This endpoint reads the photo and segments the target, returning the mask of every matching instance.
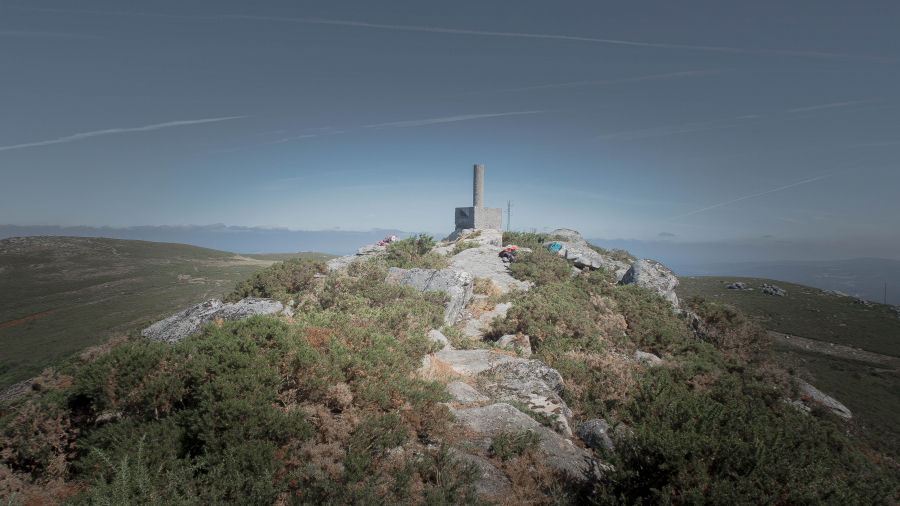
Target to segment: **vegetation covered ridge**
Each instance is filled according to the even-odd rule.
[[[30,394],[11,403],[0,403],[0,493],[10,501],[46,504],[483,504],[491,501],[475,492],[481,469],[459,455],[473,451],[473,436],[454,423],[444,380],[428,380],[419,373],[423,359],[438,349],[425,333],[438,328],[458,347],[482,347],[490,343],[468,341],[442,321],[447,294],[385,284],[386,267],[441,266],[428,236],[392,243],[388,254],[339,273],[327,273],[322,263],[311,259],[290,260],[263,270],[236,285],[232,297],[272,297],[294,305],[293,316],[254,316],[238,322],[216,322],[173,346],[125,335],[82,352],[45,371]],[[703,342],[661,296],[635,285],[615,286],[615,277],[602,269],[574,274],[571,263],[541,248],[540,233],[509,233],[503,238],[533,251],[520,253],[511,270],[515,277],[535,283],[532,290],[489,296],[513,303],[506,316],[492,322],[491,333],[530,335],[535,358],[558,371],[566,381],[563,396],[579,424],[598,417],[627,428],[614,453],[590,450],[613,467],[596,483],[577,483],[543,467],[533,436],[513,432],[493,439],[483,457],[508,478],[513,488],[501,504],[893,504],[900,500],[900,474],[888,457],[877,454],[826,409],[813,409],[809,416],[785,401],[798,398],[791,381],[796,366],[776,361],[767,332],[737,310],[699,296],[684,299],[681,307],[698,315],[709,332]],[[639,349],[662,356],[662,365],[652,366],[619,360]]]

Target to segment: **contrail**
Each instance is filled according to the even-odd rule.
[[[630,46],[671,49],[680,49],[780,57],[793,56],[826,59],[848,60],[890,64],[900,62],[900,58],[802,51],[750,49],[713,46],[704,46],[641,42],[621,40],[560,35],[513,32],[502,32],[432,27],[425,26],[386,24],[311,18],[294,18],[267,16],[235,15],[195,16],[160,14],[142,12],[108,11],[95,11],[72,9],[40,9],[17,7],[15,9],[51,12],[74,12],[106,15],[139,16],[181,19],[210,20],[225,19],[240,19],[305,23],[350,26],[397,30],[454,34],[546,39],[581,41]]]
[[[605,80],[585,81],[567,83],[543,85],[491,91],[478,93],[479,94],[509,92],[531,90],[550,88],[583,86],[613,84],[625,83],[674,77],[681,77],[699,75],[719,74],[723,73],[732,72],[731,70],[707,70],[703,71],[685,71],[654,75]]]
[[[788,113],[793,113],[810,111],[831,108],[838,107],[842,107],[867,103],[876,102],[885,99],[873,99],[875,100],[857,101],[852,101],[836,103],[833,103],[815,106],[798,108],[791,109],[786,111]]]
[[[500,113],[460,115],[456,116],[407,121],[369,125],[364,126],[361,128],[401,127],[416,126],[448,122],[462,121],[474,119],[512,115],[531,114],[542,113],[551,111],[537,110],[532,111],[527,111]]]
[[[55,139],[15,145],[4,146],[0,146],[0,151],[17,149],[69,142],[99,136],[120,133],[143,131],[148,131],[171,127],[213,122],[244,118],[245,116],[237,116],[235,117],[228,117],[193,120],[176,121],[132,128],[119,128],[109,129],[80,133]]]
[[[831,59],[865,61],[879,63],[897,63],[900,59],[896,58],[854,55],[801,51],[744,49],[740,48],[640,42],[611,39],[545,34],[514,32],[502,32],[432,27],[425,26],[386,24],[311,18],[295,18],[264,16],[238,15],[225,15],[220,17],[226,19],[240,19],[305,23],[363,27],[396,30],[454,34],[546,39],[581,41],[630,46],[672,49],[682,49],[742,54],[773,56],[798,56],[825,59]]]
[[[659,223],[664,223],[672,221],[676,219],[695,214],[713,209],[721,206],[740,201],[758,196],[783,190],[792,187],[812,182],[818,180],[843,174],[859,169],[859,167],[856,168],[832,174],[824,175],[762,192],[721,203],[688,213],[684,214],[665,220]],[[845,165],[851,165],[870,158],[872,158],[876,155],[873,155],[868,157],[862,158]]]

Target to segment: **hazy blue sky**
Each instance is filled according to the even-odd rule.
[[[367,230],[373,228],[451,232],[454,207],[471,205],[471,165],[486,164],[486,206],[499,207],[513,199],[512,228],[574,228],[586,236],[650,241],[808,244],[818,259],[855,255],[900,258],[900,29],[900,1],[687,2],[483,2],[311,2],[68,1],[5,0],[0,11],[0,224],[123,226],[225,223],[230,226],[275,225],[302,230]]]

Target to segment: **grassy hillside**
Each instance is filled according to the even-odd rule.
[[[897,314],[889,311],[891,306],[873,303],[871,308],[854,302],[856,298],[820,295],[817,288],[769,279],[736,277],[681,277],[676,292],[681,299],[695,294],[705,295],[714,300],[735,306],[769,330],[830,343],[850,346],[872,352],[900,358],[900,319]],[[789,294],[785,297],[765,295],[760,288],[763,283],[778,286]],[[729,290],[724,286],[737,282],[744,282],[754,290]]]
[[[682,307],[698,314],[707,331],[699,342],[686,322],[662,297],[638,285],[616,286],[611,272],[572,273],[572,264],[535,244],[536,234],[508,234],[535,251],[519,254],[511,275],[536,284],[531,291],[489,295],[488,303],[512,302],[506,315],[491,322],[490,334],[528,334],[534,358],[557,370],[565,382],[561,396],[571,410],[575,428],[590,419],[606,418],[615,428],[615,451],[586,450],[610,465],[600,482],[583,482],[549,470],[533,433],[499,432],[489,437],[453,423],[447,387],[459,375],[422,373],[423,359],[440,348],[425,333],[437,327],[461,350],[490,345],[466,338],[442,320],[447,294],[385,283],[386,267],[430,262],[430,237],[411,238],[391,245],[389,254],[341,273],[324,274],[326,265],[308,258],[273,266],[234,286],[236,298],[251,293],[295,302],[294,315],[256,315],[241,321],[214,322],[173,346],[140,338],[118,339],[67,359],[35,381],[33,391],[11,403],[0,402],[0,489],[21,492],[26,504],[402,504],[457,505],[484,504],[473,485],[482,471],[461,454],[476,455],[509,481],[509,491],[497,497],[497,504],[537,505],[706,504],[896,504],[900,497],[900,472],[892,460],[876,454],[854,427],[816,405],[806,415],[785,400],[801,400],[790,378],[798,368],[771,361],[769,333],[738,312],[700,297],[685,299]],[[653,352],[664,360],[657,366],[631,360],[637,350]],[[470,381],[495,380],[493,368]],[[553,416],[532,416],[539,424],[553,425]],[[468,310],[481,303],[473,297]]]
[[[112,239],[44,236],[24,238],[10,238],[0,242],[0,388],[39,374],[46,364],[67,356],[83,348],[105,342],[112,332],[135,332],[142,323],[160,318],[190,305],[229,293],[236,282],[281,259],[279,255],[236,256],[232,253],[180,244]]]
[[[336,255],[307,251],[291,253],[275,253],[253,254],[241,254],[242,257],[245,257],[258,260],[277,261],[282,261],[294,258],[308,258],[324,262],[338,256]]]
[[[732,277],[682,277],[677,292],[681,298],[699,294],[740,309],[770,331],[774,338],[774,349],[785,361],[794,363],[808,372],[811,383],[824,392],[839,400],[852,411],[861,436],[867,439],[873,447],[900,458],[900,342],[900,318],[888,310],[890,306],[875,304],[871,307],[854,303],[855,298],[820,295],[817,288],[768,279]],[[764,283],[778,286],[789,293],[785,298],[762,294],[759,286]],[[725,286],[735,282],[746,282],[754,291],[728,290]]]

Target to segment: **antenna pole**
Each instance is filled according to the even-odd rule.
[[[511,208],[511,207],[515,205],[510,201],[507,201],[507,232],[511,231],[510,230],[510,226]]]

